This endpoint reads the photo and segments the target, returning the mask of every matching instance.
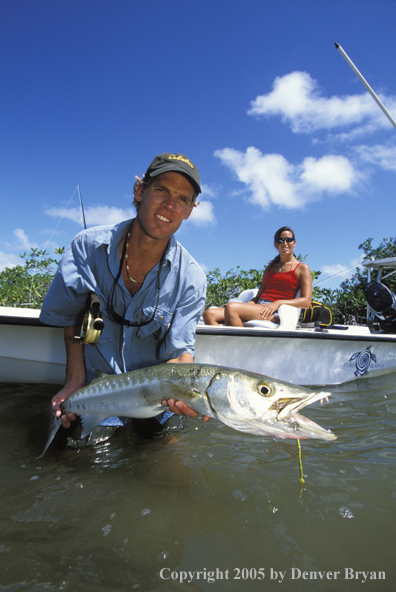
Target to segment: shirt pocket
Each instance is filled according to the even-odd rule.
[[[158,307],[156,311],[154,306],[143,306],[143,315],[142,322],[152,320],[144,326],[138,328],[136,335],[138,339],[144,339],[151,336],[158,340],[162,340],[166,335],[171,325],[173,317],[173,312],[159,307]]]

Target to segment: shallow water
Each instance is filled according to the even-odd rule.
[[[115,434],[110,441],[81,451],[49,449],[45,457],[37,460],[46,440],[50,397],[58,390],[56,386],[0,384],[0,458],[1,465],[0,550],[0,589],[15,591],[71,590],[79,592],[121,591],[222,590],[339,591],[357,590],[394,591],[396,579],[394,543],[396,528],[396,375],[333,389],[333,396],[322,406],[318,403],[303,411],[307,417],[338,434],[336,442],[302,441],[302,458],[305,482],[300,491],[297,443],[243,435],[215,421],[206,424],[193,419],[190,429],[176,436],[153,440],[140,440],[127,428]]]

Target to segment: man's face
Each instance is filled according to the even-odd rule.
[[[139,185],[135,195],[136,200],[140,202],[137,216],[140,226],[147,235],[158,240],[168,240],[178,229],[183,221],[189,217],[193,208],[193,203],[194,191],[191,183],[181,174],[174,172],[168,172],[155,177],[148,187],[144,189]]]

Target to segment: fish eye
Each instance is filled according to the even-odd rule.
[[[263,384],[259,386],[259,391],[261,395],[267,396],[271,394],[272,394],[272,388],[268,385]]]

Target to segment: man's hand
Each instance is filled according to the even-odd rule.
[[[76,416],[74,413],[62,414],[61,404],[76,391],[85,386],[85,374],[84,352],[83,345],[74,338],[80,334],[80,326],[68,326],[64,328],[64,337],[66,352],[66,377],[64,387],[52,398],[52,408],[57,418],[61,417],[62,425],[66,428],[70,427],[70,422],[75,420]]]
[[[64,386],[52,399],[52,408],[57,418],[61,417],[62,425],[66,428],[70,427],[70,423],[76,419],[76,415],[73,413],[63,414],[61,408],[61,404],[69,397],[81,387],[74,385]]]
[[[169,408],[170,411],[176,414],[181,415],[185,415],[194,418],[200,414],[194,410],[185,403],[179,400],[172,399],[162,400],[162,405]],[[193,357],[187,352],[183,354],[178,358],[172,359],[166,363],[193,363],[194,361]],[[211,418],[206,415],[202,415],[202,422],[208,422]]]
[[[163,400],[162,403],[163,405],[169,407],[169,410],[176,414],[181,415],[185,415],[194,418],[200,414],[194,410],[182,401],[173,399]],[[211,418],[203,414],[202,419],[203,422],[208,422]]]

